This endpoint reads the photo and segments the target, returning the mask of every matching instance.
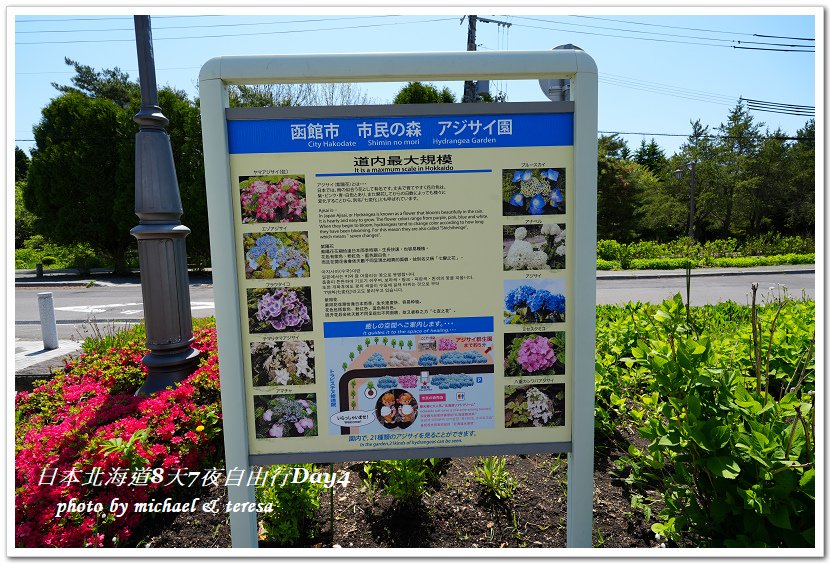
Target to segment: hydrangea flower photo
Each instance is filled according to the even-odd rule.
[[[555,279],[513,280],[504,281],[504,324],[556,323],[565,321],[566,300],[564,294],[565,283],[564,279],[553,278]]]
[[[263,386],[303,385],[315,383],[315,354],[313,341],[292,340],[277,342],[254,342],[250,344],[251,352],[252,378],[254,387]]]
[[[317,405],[316,394],[261,395],[254,396],[255,435],[257,439],[264,439],[317,436],[318,432]]]
[[[504,359],[505,376],[511,377],[545,375],[563,375],[565,371],[565,332],[560,332],[527,333],[505,334]]]
[[[302,222],[307,220],[305,180],[303,176],[258,176],[254,177],[240,177],[240,185],[241,218],[243,223],[257,223]]]
[[[286,287],[288,288],[266,289],[257,288],[247,290],[247,301],[250,333],[267,333],[311,330],[312,326],[311,309],[311,289],[307,287]]]
[[[307,277],[311,274],[308,259],[309,249],[307,232],[287,232],[285,233],[247,233],[243,235],[243,249],[245,253],[245,265],[246,279],[274,279]]]
[[[560,269],[565,268],[566,256],[566,230],[564,224],[552,223],[548,224],[507,225],[503,227],[503,265],[505,271],[516,270],[537,270]]]
[[[515,386],[505,386],[505,428],[548,427],[565,426],[565,384],[555,384]]]
[[[545,168],[543,169],[506,169],[502,171],[502,191],[503,215],[507,216],[524,215],[548,215],[565,213],[565,168]]]

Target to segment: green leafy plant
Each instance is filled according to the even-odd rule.
[[[400,504],[405,505],[417,504],[428,492],[430,487],[437,484],[442,470],[447,460],[443,458],[427,458],[425,459],[384,460],[363,465],[365,473],[376,476],[383,487],[383,491]]]
[[[653,477],[663,483],[665,508],[660,515],[663,521],[652,526],[654,531],[676,541],[685,532],[707,545],[732,547],[799,546],[814,545],[814,451],[812,374],[807,374],[778,398],[770,393],[770,373],[758,367],[763,356],[760,332],[755,325],[748,346],[755,370],[744,370],[737,361],[716,357],[710,337],[698,336],[688,329],[681,296],[662,304],[655,315],[655,332],[631,350],[635,364],[645,367],[653,379],[649,388],[660,396],[660,416],[649,417],[640,434],[651,441],[641,457]],[[770,320],[769,343],[774,342],[775,320]],[[807,366],[812,350],[805,350],[803,365]]]
[[[475,480],[484,486],[487,493],[498,500],[504,500],[511,497],[516,488],[517,483],[506,468],[506,460],[504,457],[492,456],[479,458],[479,465],[476,466],[474,473]]]
[[[139,453],[138,445],[141,445],[143,450],[149,433],[149,428],[144,428],[134,432],[128,440],[118,437],[102,441],[100,450],[104,455],[113,454],[119,455],[127,464],[130,469],[145,468],[149,463],[148,459]]]
[[[310,522],[314,514],[320,507],[324,485],[320,483],[313,483],[308,480],[300,483],[292,483],[290,478],[283,486],[281,477],[273,480],[269,477],[265,482],[256,488],[256,499],[258,503],[271,504],[274,511],[260,513],[261,520],[267,542],[283,546],[295,545],[300,539],[311,534]],[[301,468],[311,472],[316,471],[312,463],[294,466],[282,465],[275,465],[268,468],[268,475],[291,475],[295,468]]]
[[[144,323],[133,324],[127,321],[120,323],[113,321],[106,323],[98,323],[94,319],[82,325],[77,329],[78,335],[84,338],[80,349],[87,354],[103,354],[114,348],[122,348],[136,340],[141,341],[146,339],[146,332]]]

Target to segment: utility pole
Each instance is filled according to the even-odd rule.
[[[690,206],[689,229],[688,234],[691,240],[695,241],[695,224],[694,226],[695,218],[695,180],[696,182],[695,173],[696,161],[692,160],[689,164],[690,172]]]
[[[467,51],[476,51],[476,35],[477,15],[467,15],[468,23]],[[475,101],[475,91],[476,89],[475,82],[471,80],[464,81],[463,103],[471,103]]]
[[[140,222],[130,233],[137,239],[146,331],[146,343],[150,351],[142,360],[148,371],[148,377],[135,395],[146,396],[182,381],[193,372],[198,363],[200,352],[191,346],[193,340],[185,238],[191,231],[179,221],[183,212],[170,141],[165,129],[169,122],[159,107],[154,62],[150,16],[134,17],[141,95],[141,109],[133,119],[141,126],[136,136],[135,169],[135,212]]]
[[[466,16],[468,23],[467,51],[477,51],[476,40],[476,29],[478,20],[485,23],[494,23],[509,28],[512,24],[507,22],[486,18],[482,18],[475,15]],[[467,103],[475,102],[477,97],[476,86],[476,81],[467,80],[464,84],[464,92],[462,102]],[[460,21],[463,23],[464,18]]]

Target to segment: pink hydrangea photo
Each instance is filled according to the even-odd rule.
[[[509,334],[505,334],[504,362],[505,376],[511,377],[545,375],[563,375],[565,371],[565,332],[554,332]]]
[[[240,177],[240,190],[241,218],[243,223],[270,223],[303,222],[307,220],[306,199],[306,193],[304,176],[274,176]]]

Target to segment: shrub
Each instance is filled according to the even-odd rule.
[[[665,506],[652,530],[684,545],[742,547],[797,547],[814,545],[814,449],[814,303],[770,300],[764,307],[741,307],[731,302],[687,311],[679,295],[660,305],[628,304],[624,308],[598,307],[597,370],[597,428],[608,433],[621,425],[635,423],[649,443],[644,450],[633,445],[617,464],[629,484],[648,490],[660,490]]]
[[[807,254],[815,252],[815,244],[813,239],[796,236],[783,236],[778,233],[768,233],[754,237],[750,237],[745,240],[741,246],[741,253],[746,256],[767,256],[785,254]]]
[[[784,255],[762,256],[755,256],[712,259],[711,265],[717,267],[753,267],[775,265],[800,264],[815,264],[815,254],[782,254]]]
[[[215,328],[211,326],[194,331],[195,347],[202,351],[203,358],[197,370],[175,388],[159,392],[148,398],[134,397],[134,393],[147,376],[141,361],[146,349],[138,331],[124,337],[119,347],[100,352],[85,353],[67,362],[63,370],[47,382],[41,382],[30,392],[19,393],[15,398],[15,536],[18,547],[66,547],[127,545],[145,515],[132,511],[119,518],[88,513],[70,513],[55,517],[56,504],[74,497],[79,502],[101,503],[107,507],[115,496],[132,505],[162,495],[171,497],[171,488],[162,488],[162,483],[151,481],[145,486],[118,486],[117,482],[106,483],[106,477],[139,463],[142,469],[159,469],[167,475],[180,468],[199,469],[211,467],[222,457],[218,369]],[[95,472],[95,467],[102,473],[101,486],[83,485]],[[45,472],[46,477],[52,470],[57,478],[52,485],[41,483]],[[76,480],[65,477],[75,473]]]
[[[442,470],[448,460],[444,458],[428,458],[422,459],[387,460],[368,463],[369,470],[365,472],[377,479],[382,484],[384,493],[388,494],[397,502],[403,505],[417,504],[427,492],[430,486],[437,484]]]
[[[92,268],[104,267],[106,264],[99,254],[88,245],[84,244],[76,244],[66,249],[65,258],[65,267],[77,269],[80,273],[85,274],[89,273]]]
[[[696,267],[695,262],[687,258],[659,258],[655,259],[635,259],[631,261],[631,268],[641,270],[657,270],[680,269],[684,269],[688,267]]]
[[[619,243],[613,240],[599,240],[597,243],[597,258],[606,261],[618,260]]]
[[[265,533],[265,540],[283,546],[295,545],[303,536],[310,536],[310,522],[314,514],[320,507],[322,493],[325,487],[323,483],[313,483],[308,480],[298,483],[289,482],[282,486],[282,479],[274,479],[270,477],[256,487],[256,499],[258,503],[272,503],[274,512],[262,512],[261,519]],[[268,476],[290,474],[296,468],[302,468],[309,472],[316,471],[312,464],[290,466],[286,465],[273,465],[268,470]]]

